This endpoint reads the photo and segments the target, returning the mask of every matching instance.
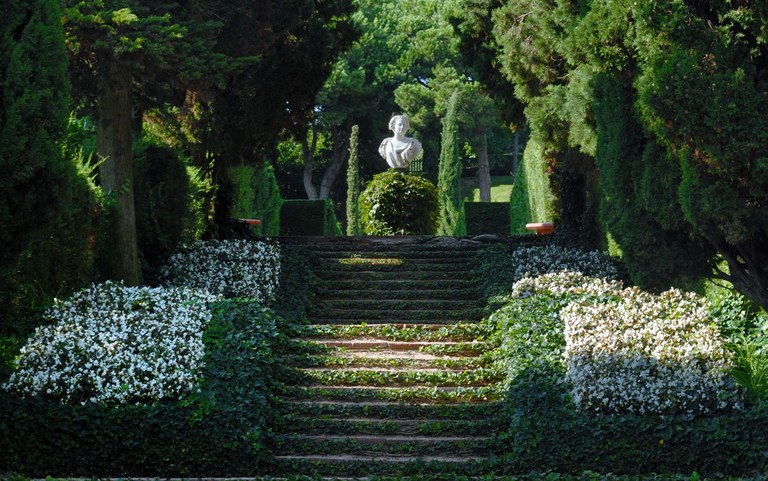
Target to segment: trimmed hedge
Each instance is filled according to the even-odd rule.
[[[507,392],[502,416],[508,425],[500,438],[500,456],[508,472],[550,471],[576,473],[587,470],[620,474],[673,473],[697,472],[703,475],[727,474],[732,475],[751,475],[767,472],[768,462],[768,405],[764,404],[739,411],[713,416],[600,415],[579,411],[572,405],[567,387],[557,382],[564,374],[560,366],[545,365],[527,369],[513,379]]]
[[[331,199],[319,200],[292,199],[283,201],[280,222],[282,236],[337,236],[342,235],[335,213]]]
[[[206,345],[204,379],[199,393],[181,402],[158,403],[148,406],[122,406],[113,408],[97,405],[69,405],[33,398],[20,399],[0,390],[0,472],[12,472],[39,478],[49,475],[86,477],[91,476],[243,476],[258,471],[271,457],[266,447],[268,404],[268,383],[271,378],[272,343],[276,333],[275,315],[267,309],[248,301],[225,301],[212,304],[213,318],[204,335]]]
[[[508,235],[510,232],[510,204],[506,202],[468,202],[464,201],[464,209],[467,235],[494,234]]]

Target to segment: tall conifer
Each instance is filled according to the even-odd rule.
[[[0,272],[15,268],[19,256],[33,237],[55,221],[59,205],[54,194],[64,177],[61,155],[57,144],[64,136],[67,124],[70,99],[67,77],[67,64],[58,2],[51,0],[11,0],[4,10],[4,18],[0,26],[0,83],[3,89],[0,101],[0,227]]]
[[[359,125],[354,125],[351,130],[347,179],[348,188],[347,195],[347,227],[346,231],[348,236],[360,235],[362,231],[360,223],[359,208],[360,185],[359,184],[359,160],[358,156],[359,136]]]
[[[462,209],[461,202],[460,180],[461,174],[461,165],[459,156],[457,111],[458,105],[458,92],[454,92],[451,97],[445,118],[443,120],[443,125],[441,145],[441,153],[439,163],[438,184],[440,208],[438,235],[452,236],[461,234],[461,213]]]

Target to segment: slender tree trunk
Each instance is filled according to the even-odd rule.
[[[329,197],[331,190],[349,154],[348,145],[348,140],[347,131],[350,129],[341,129],[335,125],[332,127],[333,149],[333,160],[331,164],[326,170],[322,179],[319,197],[321,199],[325,199]]]
[[[513,162],[512,175],[514,180],[517,173],[519,162],[519,138],[520,136],[519,131],[515,131],[513,138]]]
[[[141,280],[137,242],[132,161],[132,128],[131,77],[121,70],[119,63],[112,59],[104,61],[105,68],[99,77],[98,100],[97,151],[102,162],[99,169],[100,178],[103,189],[115,196],[117,203],[117,218],[115,222],[115,237],[116,277],[121,278],[127,285],[137,285]]]
[[[488,147],[486,131],[484,129],[480,138],[480,144],[477,150],[478,171],[480,198],[480,202],[491,202],[491,186],[490,169],[488,153]]]
[[[318,200],[318,195],[317,190],[312,181],[314,156],[317,143],[317,133],[316,126],[312,126],[312,133],[311,146],[306,137],[302,141],[302,148],[304,156],[304,162],[303,181],[308,200]]]

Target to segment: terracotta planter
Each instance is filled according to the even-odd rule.
[[[252,226],[257,226],[261,224],[262,222],[261,220],[257,219],[239,219],[242,221]]]
[[[534,231],[538,235],[545,235],[552,234],[554,230],[554,224],[550,222],[544,222],[542,223],[530,223],[526,224],[526,229]]]

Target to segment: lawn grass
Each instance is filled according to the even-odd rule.
[[[491,176],[491,202],[509,202],[514,180],[514,176]],[[461,179],[462,197],[466,200],[477,202],[481,201],[477,176],[467,177]]]

